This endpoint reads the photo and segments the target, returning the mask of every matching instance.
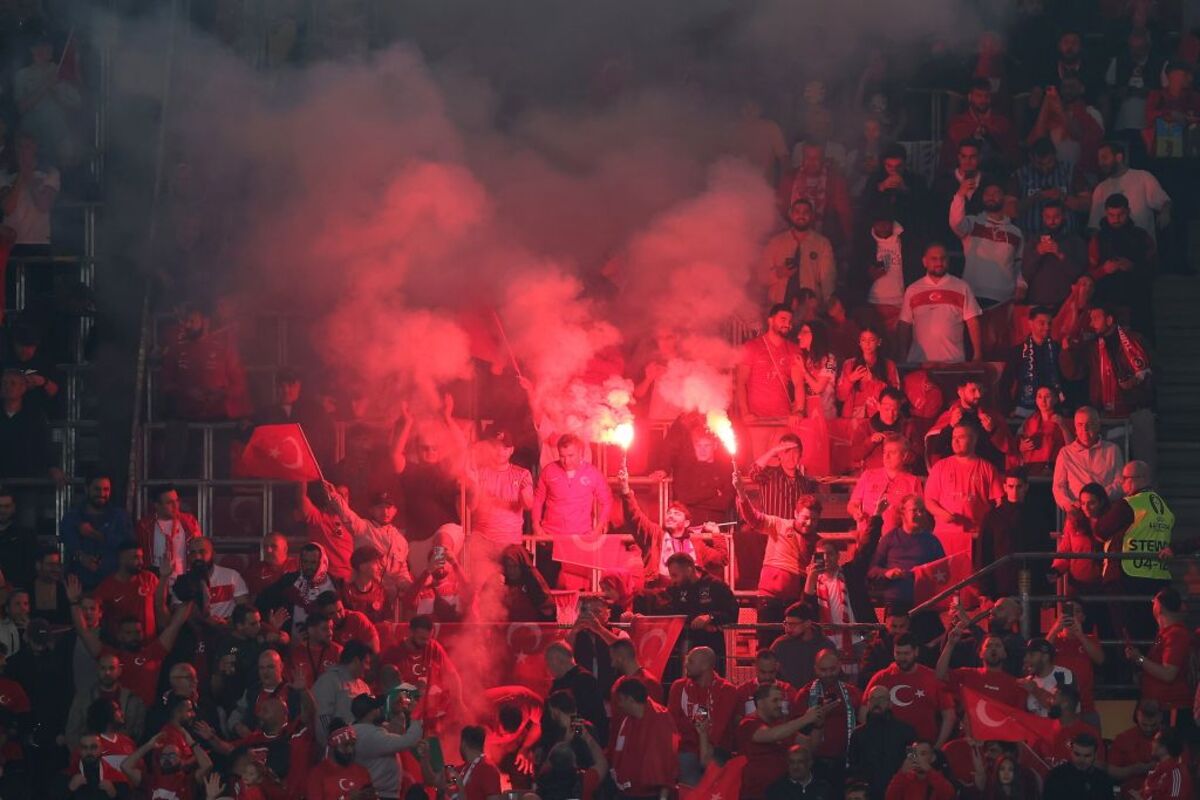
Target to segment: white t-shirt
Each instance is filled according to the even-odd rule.
[[[152,540],[151,564],[157,568],[163,563],[168,552],[173,555],[174,568],[171,578],[178,577],[187,563],[186,544],[188,538],[180,522],[176,519],[166,520],[156,519]]]
[[[873,282],[868,292],[867,301],[874,305],[900,306],[903,300],[904,290],[903,260],[901,242],[902,226],[895,222],[892,235],[882,239],[872,232],[871,235],[876,244],[876,262],[882,264],[886,270],[885,274]]]
[[[1056,665],[1045,677],[1033,677],[1034,682],[1042,689],[1051,693],[1057,693],[1059,686],[1075,685],[1074,673],[1068,668]],[[1041,705],[1033,694],[1028,694],[1027,699],[1027,710],[1040,716],[1049,717],[1049,709]]]
[[[908,356],[909,362],[922,362],[959,363],[965,361],[965,351],[963,335],[963,323],[980,315],[980,308],[971,287],[961,279],[948,274],[937,280],[926,275],[909,286],[905,292],[899,320],[913,326],[913,340]]]
[[[1152,239],[1156,240],[1155,212],[1160,211],[1170,200],[1158,181],[1150,172],[1131,168],[1119,177],[1108,178],[1100,182],[1093,191],[1091,210],[1089,218],[1089,228],[1098,229],[1105,214],[1104,204],[1108,197],[1114,194],[1124,194],[1129,201],[1130,209],[1130,217],[1134,224],[1148,232]]]
[[[19,192],[15,207],[12,213],[4,216],[4,224],[14,229],[17,233],[16,244],[49,244],[51,232],[50,213],[41,211],[36,207],[29,186],[24,186]],[[57,192],[60,188],[60,178],[58,170],[52,167],[47,170],[36,170],[34,175],[43,185],[51,187]],[[13,186],[17,180],[17,172],[4,176],[1,186]]]
[[[248,588],[240,574],[235,570],[215,564],[209,579],[210,612],[212,616],[227,620],[231,617],[237,598],[245,597],[249,594]]]

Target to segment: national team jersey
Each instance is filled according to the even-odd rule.
[[[350,793],[372,785],[367,769],[361,765],[356,763],[344,767],[327,757],[309,771],[306,800],[350,800]]]
[[[139,697],[147,708],[152,707],[155,702],[157,685],[160,671],[167,652],[158,639],[153,639],[134,652],[108,647],[103,648],[102,654],[116,656],[122,664],[122,683],[132,692]]]
[[[459,796],[460,800],[486,800],[487,797],[501,795],[501,774],[495,765],[480,756],[469,764],[464,765],[460,773],[460,789]]]
[[[735,719],[739,720],[756,712],[756,705],[754,696],[761,684],[756,679],[743,683],[737,687],[735,713]],[[797,690],[785,681],[777,679],[773,683],[783,692],[782,712],[786,718],[790,718],[792,714],[794,703],[793,703]]]
[[[791,412],[791,378],[793,365],[798,357],[798,347],[789,341],[776,345],[769,343],[763,335],[745,343],[742,348],[742,365],[747,374],[746,398],[747,412],[759,417],[775,418],[789,416]]]
[[[971,287],[961,279],[947,274],[936,282],[927,275],[912,283],[906,290],[900,312],[900,321],[913,326],[913,338],[907,361],[915,362],[961,363],[966,359],[963,334],[963,323],[980,315],[981,311]]]
[[[913,727],[918,738],[936,742],[939,729],[938,712],[955,707],[953,698],[932,670],[918,663],[908,672],[904,672],[894,663],[874,675],[863,693],[867,697],[877,685],[889,689],[894,716]]]
[[[141,622],[144,636],[152,639],[156,634],[156,622],[154,610],[154,594],[158,586],[159,578],[148,570],[143,570],[126,581],[122,581],[115,575],[111,575],[103,580],[93,594],[94,599],[101,605],[103,625],[110,635],[115,635],[119,624],[122,619],[133,617]]]

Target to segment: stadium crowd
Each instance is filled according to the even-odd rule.
[[[204,529],[175,484],[154,484],[146,514],[134,520],[113,493],[120,476],[96,470],[50,540],[31,529],[23,480],[65,481],[47,422],[63,415],[55,360],[39,349],[45,322],[25,315],[7,321],[0,358],[0,504],[0,797],[369,800],[376,798],[843,798],[847,800],[1196,797],[1199,642],[1170,565],[1197,547],[1173,537],[1175,517],[1155,488],[1153,280],[1161,268],[1181,270],[1191,195],[1173,201],[1150,169],[1200,156],[1199,33],[1174,34],[1167,3],[1109,4],[1103,34],[1085,37],[1070,21],[1032,14],[1007,38],[985,34],[975,55],[952,70],[966,102],[949,120],[932,181],[910,165],[900,88],[888,82],[885,53],[874,53],[856,86],[810,80],[800,123],[787,132],[752,102],[745,107],[746,153],[776,188],[782,228],[765,245],[750,288],[764,304],[763,329],[743,338],[730,412],[742,449],[732,457],[704,414],[672,406],[658,385],[675,353],[671,330],[622,357],[634,385],[639,449],[620,457],[548,417],[529,379],[509,375],[529,398],[473,435],[448,393],[438,420],[405,412],[381,430],[354,420],[355,403],[290,368],[276,372],[270,403],[255,405],[231,321],[197,302],[183,309],[155,355],[164,416],[173,422],[236,422],[227,474],[246,477],[243,457],[263,426],[299,425],[326,477],[296,482],[280,521],[250,560],[221,550],[222,531]],[[0,241],[15,257],[46,252],[60,173],[82,163],[71,114],[82,102],[70,36],[30,26],[9,40],[0,133]],[[1096,695],[1102,682],[1137,687],[1124,728],[1103,725]],[[186,439],[168,435],[153,452],[163,472],[182,476],[196,458]],[[831,531],[828,488],[849,483],[848,531]],[[670,501],[651,511],[642,490],[669,480]],[[1020,594],[1065,593],[1063,602],[1023,608]],[[983,567],[991,570],[959,592],[947,590]],[[754,641],[741,669],[735,647]],[[842,117],[863,127],[839,137]],[[1128,449],[1108,436],[1128,428]]]

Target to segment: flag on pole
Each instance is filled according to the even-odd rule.
[[[235,474],[241,477],[261,479],[296,481],[313,481],[321,478],[321,472],[317,461],[299,424],[262,425],[255,428],[235,467]]]
[[[917,567],[913,570],[914,586],[914,603],[918,605],[930,599],[950,586],[969,577],[973,571],[970,551],[960,551],[944,558]],[[942,606],[946,606],[949,602],[943,601]]]
[[[1004,704],[970,688],[963,687],[962,692],[963,705],[969,720],[971,738],[981,741],[993,740],[1002,741],[1029,742],[1039,739],[1048,744],[1052,744],[1055,737],[1055,725],[1053,720]]]
[[[668,661],[683,630],[685,618],[680,616],[668,617],[647,617],[639,616],[634,618],[630,632],[630,637],[634,645],[638,661],[646,671],[660,681]]]

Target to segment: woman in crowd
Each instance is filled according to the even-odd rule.
[[[874,329],[868,328],[861,332],[858,338],[858,353],[844,362],[837,384],[837,396],[842,405],[842,416],[846,418],[861,419],[869,418],[877,412],[880,392],[887,387],[900,388],[899,376],[895,362],[883,356],[881,351],[882,337]]]
[[[1030,476],[1046,476],[1052,474],[1055,460],[1059,451],[1074,437],[1069,425],[1058,411],[1058,396],[1053,388],[1041,385],[1035,395],[1035,412],[1023,422],[1019,434],[1019,450],[1021,461]]]

